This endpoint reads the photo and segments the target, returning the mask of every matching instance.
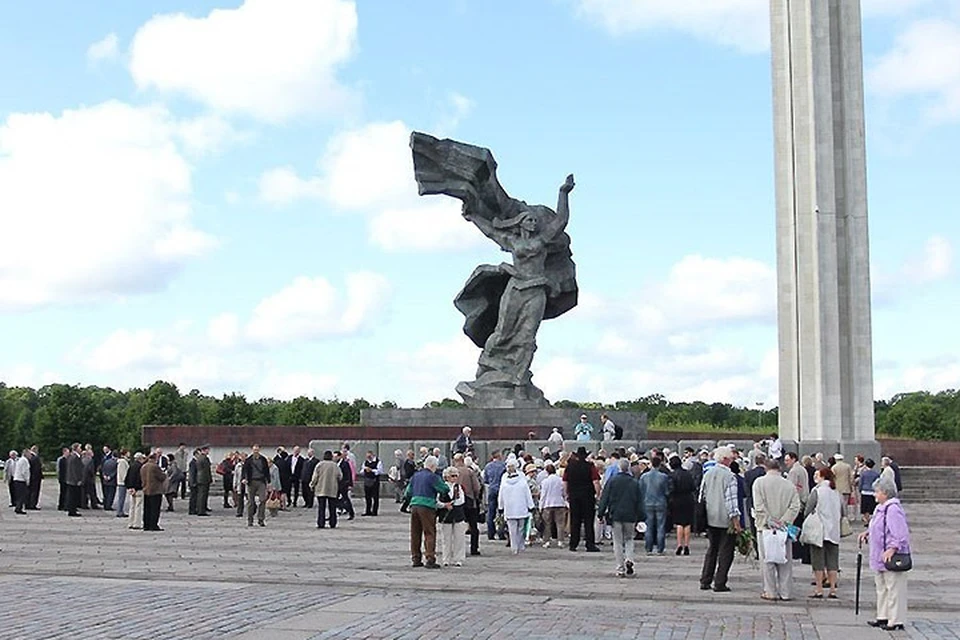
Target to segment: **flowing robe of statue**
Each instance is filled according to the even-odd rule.
[[[455,305],[465,316],[464,332],[482,351],[475,380],[458,384],[457,389],[468,406],[483,408],[514,408],[548,406],[543,394],[532,382],[531,364],[536,348],[536,333],[542,320],[554,318],[576,306],[578,292],[569,236],[564,231],[569,215],[567,196],[574,186],[572,175],[561,188],[557,211],[538,205],[532,206],[508,196],[497,181],[495,160],[488,149],[450,140],[441,140],[415,131],[411,137],[415,175],[421,195],[444,194],[463,201],[463,215],[513,257],[513,264],[483,265],[477,267],[455,300]]]

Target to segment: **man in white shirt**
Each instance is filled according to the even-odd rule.
[[[783,444],[779,437],[778,433],[771,433],[770,438],[770,442],[768,448],[768,458],[771,458],[775,460],[780,460],[783,456]]]
[[[551,434],[548,438],[548,442],[550,446],[554,453],[559,453],[563,448],[563,437],[558,428],[554,427]]]
[[[616,431],[616,427],[606,414],[602,414],[601,417],[603,441],[611,441],[615,440]]]
[[[11,450],[4,465],[4,477],[7,483],[10,497],[10,507],[14,507],[16,503],[13,481],[13,475],[18,456],[17,452],[15,450]]]
[[[15,514],[26,515],[25,509],[28,497],[28,491],[27,487],[30,479],[30,466],[28,457],[22,454],[17,460],[14,466],[12,475],[15,509]]]

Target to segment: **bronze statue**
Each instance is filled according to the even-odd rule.
[[[457,390],[468,406],[480,408],[521,408],[549,406],[541,390],[533,385],[530,367],[536,348],[536,334],[542,320],[554,318],[576,306],[578,294],[575,265],[571,259],[570,240],[565,230],[569,217],[568,197],[575,184],[571,174],[560,188],[556,213],[546,206],[528,204],[508,196],[497,181],[495,160],[489,150],[455,141],[438,139],[415,131],[411,137],[415,173],[420,195],[444,194],[462,200],[462,215],[513,257],[513,264],[479,265],[455,300],[455,306],[466,316],[464,331],[483,351],[479,359],[476,381],[459,383]]]

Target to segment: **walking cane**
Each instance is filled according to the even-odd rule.
[[[862,541],[858,541],[858,549],[856,565],[855,603],[855,615],[859,617],[860,605],[861,579],[862,571]]]

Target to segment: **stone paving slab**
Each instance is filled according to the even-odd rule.
[[[83,518],[70,518],[52,508],[56,497],[44,498],[43,509],[20,517],[0,510],[0,615],[7,638],[349,638],[600,638],[711,639],[742,638],[855,640],[862,637],[959,638],[960,618],[960,559],[954,554],[958,505],[908,505],[918,566],[910,578],[910,625],[905,633],[887,634],[865,627],[874,603],[872,574],[865,570],[861,617],[853,616],[853,579],[856,544],[843,543],[840,601],[807,601],[808,568],[795,566],[795,600],[786,604],[759,601],[759,571],[747,562],[736,562],[731,575],[731,594],[700,592],[697,577],[706,541],[695,539],[691,557],[638,557],[638,578],[620,581],[612,576],[612,552],[592,554],[534,547],[515,557],[501,542],[481,541],[482,558],[468,558],[465,567],[431,572],[409,568],[406,518],[385,500],[379,517],[345,521],[336,529],[317,530],[314,511],[298,508],[268,519],[266,527],[247,528],[245,520],[217,506],[211,518],[188,517],[178,501],[177,512],[162,514],[160,534],[132,530],[109,512],[85,511]]]

